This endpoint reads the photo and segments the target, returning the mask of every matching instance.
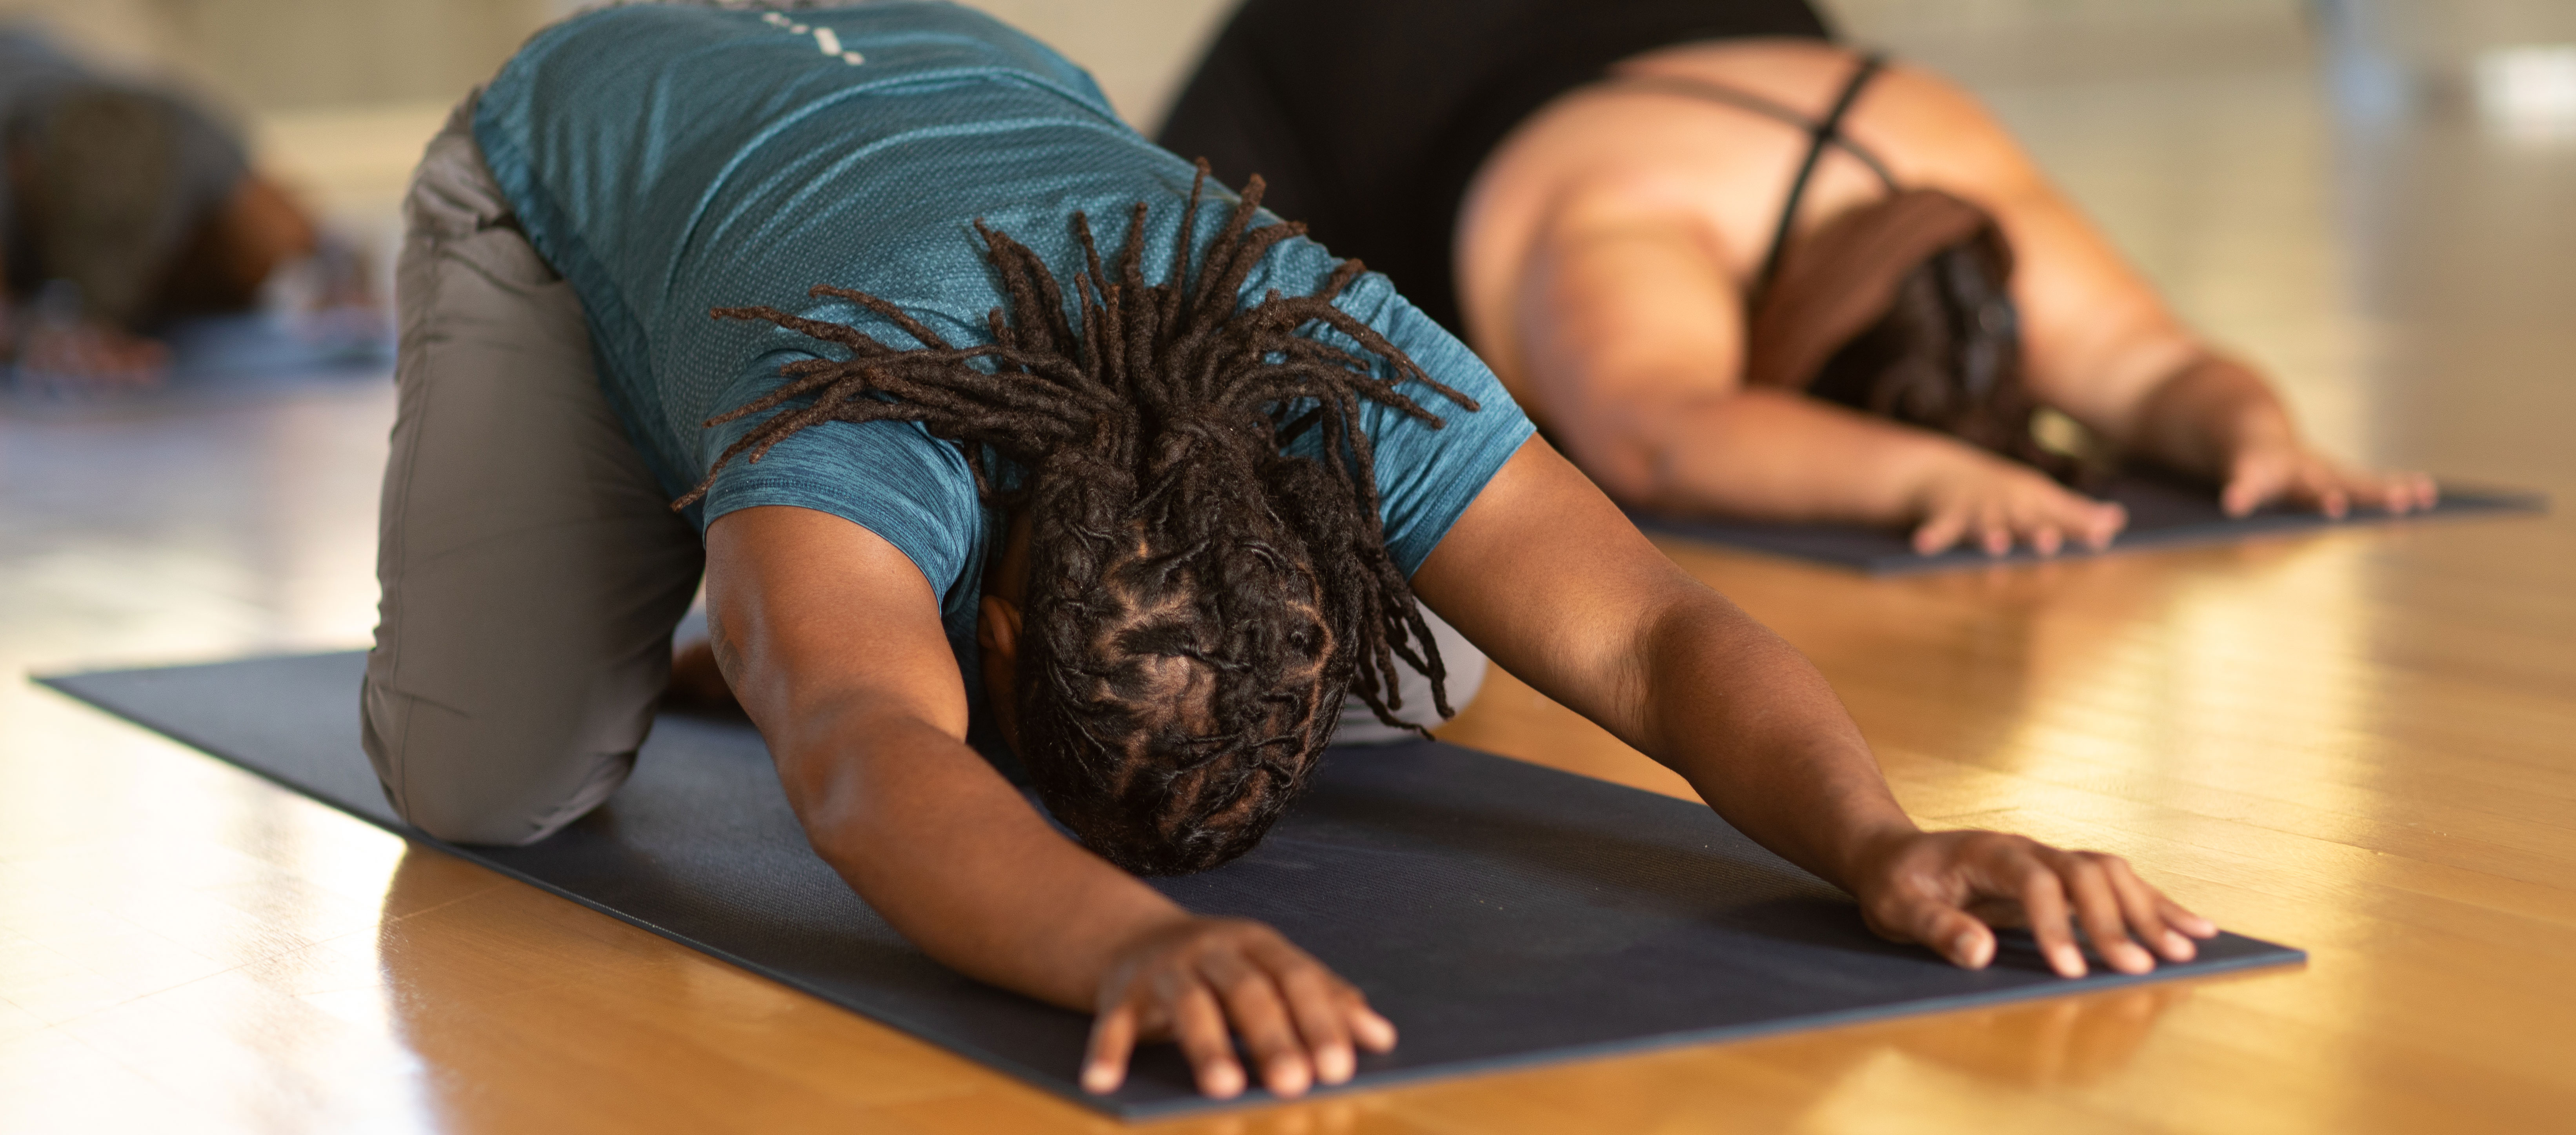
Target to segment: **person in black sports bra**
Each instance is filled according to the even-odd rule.
[[[1222,179],[1267,178],[1273,206],[1338,252],[1365,260],[1479,350],[1556,444],[1624,504],[1670,512],[1910,526],[1926,553],[1967,541],[1993,551],[2108,543],[2126,517],[2074,488],[2073,464],[2033,441],[2033,414],[2051,408],[2082,426],[2097,450],[2161,463],[2215,482],[2231,514],[2279,500],[2338,514],[2356,502],[2406,511],[2433,502],[2429,478],[2349,470],[2312,449],[2260,375],[2194,336],[1971,97],[1929,72],[1856,56],[1802,0],[1249,0],[1233,16],[1177,102],[1158,140],[1182,155],[1206,155]]]

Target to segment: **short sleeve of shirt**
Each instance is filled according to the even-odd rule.
[[[972,474],[957,446],[934,437],[918,424],[905,422],[826,422],[803,429],[778,442],[756,463],[740,455],[719,470],[705,502],[702,524],[744,508],[781,504],[827,512],[857,524],[889,542],[914,562],[938,594],[949,598],[956,585],[981,570],[985,518]],[[774,352],[749,367],[737,389],[756,391],[773,381],[778,366],[806,356]],[[719,452],[771,416],[766,413],[724,424],[706,441]]]
[[[1382,335],[1432,377],[1480,406],[1471,412],[1416,381],[1398,388],[1443,421],[1437,428],[1391,407],[1372,405],[1361,416],[1371,439],[1386,542],[1391,559],[1409,576],[1417,570],[1505,462],[1534,434],[1534,427],[1481,358],[1400,295],[1383,276],[1369,272],[1338,301],[1341,308]],[[1355,346],[1336,334],[1326,338],[1348,349]]]

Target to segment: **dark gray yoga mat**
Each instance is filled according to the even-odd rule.
[[[2022,938],[1985,972],[1958,971],[1924,951],[1874,939],[1842,894],[1759,848],[1699,805],[1438,743],[1334,750],[1315,788],[1254,854],[1216,871],[1156,884],[1191,910],[1267,920],[1361,987],[1403,1031],[1397,1052],[1364,1060],[1354,1088],[2300,961],[2302,952],[2231,934],[2204,945],[2201,960],[2141,978],[2106,974],[2070,982],[2050,976]],[[1074,1079],[1089,1020],[952,974],[906,944],[807,849],[758,736],[745,725],[662,717],[631,781],[608,806],[536,846],[505,849],[443,845],[394,821],[357,743],[361,654],[347,653],[45,678],[46,684],[407,836],[496,869],[922,1037],[1069,1098],[1133,1119],[1222,1106],[1192,1093],[1185,1065],[1168,1045],[1142,1052],[1128,1087],[1106,1100],[1081,1094]]]
[[[2412,523],[2422,520],[2547,511],[2547,497],[2539,493],[2445,485],[2437,506],[2428,512],[2397,516],[2378,509],[2355,509],[2340,522],[2311,512],[2273,505],[2242,519],[2227,518],[2218,506],[2216,490],[2156,476],[2133,474],[2117,477],[2100,496],[2126,506],[2130,522],[2103,554],[2070,547],[2058,559],[2152,549],[2211,544],[2373,523]],[[1794,524],[1683,518],[1631,510],[1628,515],[1642,529],[1735,548],[1844,567],[1875,575],[1896,575],[2036,562],[2044,558],[2024,548],[1996,558],[1965,546],[1927,557],[1913,552],[1906,531],[1845,524]]]

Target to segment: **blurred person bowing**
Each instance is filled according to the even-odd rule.
[[[154,334],[174,318],[248,311],[282,270],[301,265],[315,276],[318,303],[333,306],[365,303],[363,276],[354,254],[322,232],[313,218],[272,180],[251,169],[240,141],[202,108],[169,91],[102,74],[67,55],[35,30],[0,28],[0,146],[5,146],[6,174],[0,181],[0,360],[13,361],[20,377],[56,387],[131,387],[157,384],[169,368],[170,350]]]

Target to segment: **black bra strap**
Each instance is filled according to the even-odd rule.
[[[1816,128],[1815,120],[1779,102],[1737,88],[1679,76],[1661,75],[1624,75],[1599,83],[1600,88],[1621,91],[1647,91],[1672,94],[1717,102],[1767,117],[1812,134]],[[1824,143],[1844,152],[1870,169],[1892,193],[1899,185],[1891,170],[1874,152],[1836,130]]]
[[[1792,183],[1761,270],[1756,279],[1753,295],[1756,300],[1768,288],[1777,272],[1803,196],[1826,147],[1840,139],[1842,121],[1867,85],[1885,66],[1884,56],[1874,53],[1864,57],[1826,116],[1810,127],[1811,145]],[[1893,190],[1895,182],[1883,167],[1873,162],[1873,167]]]

